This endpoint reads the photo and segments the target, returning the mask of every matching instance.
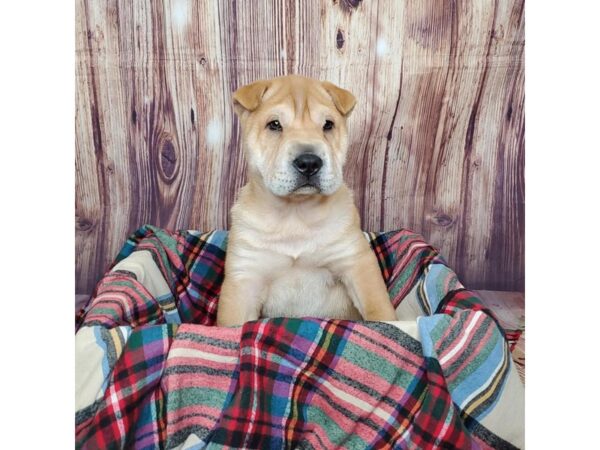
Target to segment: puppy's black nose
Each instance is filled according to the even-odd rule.
[[[306,176],[309,177],[315,174],[319,171],[323,164],[323,160],[316,155],[312,153],[304,153],[299,156],[293,161],[293,165],[297,171]]]

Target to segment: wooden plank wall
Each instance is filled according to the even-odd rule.
[[[408,226],[439,247],[466,286],[476,289],[522,290],[524,286],[524,38],[523,0],[337,0],[305,1],[77,0],[76,35],[76,291],[89,293],[129,233],[145,222],[173,229],[211,229],[228,227],[228,213],[237,191],[245,181],[245,165],[240,153],[238,125],[232,110],[230,96],[237,87],[260,78],[297,73],[331,81],[354,92],[360,102],[349,122],[351,147],[346,174],[362,216],[364,230],[390,230]]]

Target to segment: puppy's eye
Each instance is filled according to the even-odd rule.
[[[324,126],[323,124],[323,129],[324,131],[328,131],[334,128],[334,123],[330,120],[326,120]]]
[[[273,131],[282,131],[282,127],[279,121],[278,120],[274,120],[267,123],[267,128]]]

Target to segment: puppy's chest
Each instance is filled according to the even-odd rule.
[[[340,250],[339,239],[339,231],[329,224],[329,226],[315,227],[297,225],[293,227],[282,227],[265,237],[262,243],[262,247],[269,251],[282,256],[291,258],[294,265],[300,266],[317,264]]]
[[[303,241],[272,242],[270,249],[273,265],[267,269],[267,282],[262,294],[262,317],[304,317],[357,318],[357,312],[352,305],[351,299],[336,270],[335,260],[343,256],[345,249],[330,236],[322,235]]]
[[[359,318],[358,313],[354,308],[345,286],[334,272],[324,267],[313,267],[301,264],[295,264],[285,270],[275,272],[267,284],[262,294],[262,300],[261,317],[317,317],[347,319]]]
[[[325,317],[347,319],[360,318],[360,314],[354,307],[346,289],[340,278],[340,262],[352,257],[353,247],[352,240],[340,232],[344,225],[339,216],[312,226],[301,220],[286,221],[280,220],[270,222],[271,227],[245,234],[247,246],[243,253],[244,259],[236,262],[242,264],[245,272],[264,282],[260,296],[261,307],[261,317]]]

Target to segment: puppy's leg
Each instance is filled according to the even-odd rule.
[[[365,320],[378,321],[392,321],[397,320],[394,308],[391,302],[382,276],[376,258],[376,257],[368,246],[362,250],[353,260],[344,272],[342,279],[354,304]]]
[[[262,283],[255,279],[235,278],[225,276],[220,295],[218,304],[217,317],[217,326],[234,326],[241,325],[248,321],[255,320],[260,317],[261,303],[259,298],[262,288]]]

